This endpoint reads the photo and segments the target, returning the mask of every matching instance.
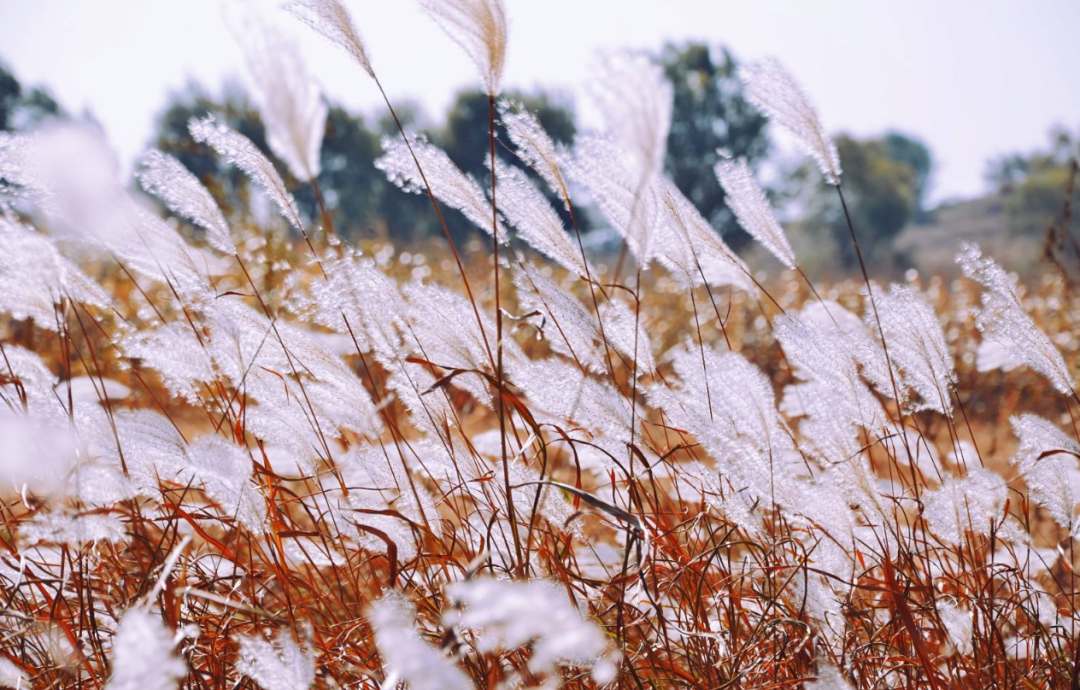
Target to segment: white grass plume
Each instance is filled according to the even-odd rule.
[[[643,182],[630,155],[609,139],[598,136],[580,137],[571,156],[566,159],[566,166],[571,179],[586,188],[605,217],[615,230],[624,238],[639,264],[645,269],[657,255],[656,221],[660,207],[658,183],[654,175]]]
[[[502,101],[499,105],[501,120],[506,129],[510,139],[515,146],[517,155],[543,178],[548,185],[562,200],[568,209],[570,208],[569,186],[561,171],[559,164],[560,154],[554,142],[547,133],[537,117],[519,104]]]
[[[973,649],[972,634],[973,616],[972,612],[963,610],[950,601],[938,601],[936,605],[943,624],[958,652],[967,655],[972,653]]]
[[[20,187],[19,193],[32,202],[45,216],[50,231],[79,239],[90,238],[97,241],[106,241],[115,231],[127,229],[131,203],[120,183],[118,161],[99,128],[90,125],[59,122],[46,125],[27,135],[0,135],[0,177]]]
[[[877,291],[878,312],[884,337],[889,344],[892,363],[901,370],[901,384],[914,390],[923,401],[913,409],[933,409],[947,416],[952,416],[951,388],[957,381],[954,365],[940,324],[932,308],[921,299],[917,290],[909,286],[892,285],[888,292]],[[864,319],[871,328],[876,323],[872,311],[868,308]]]
[[[452,616],[451,621],[478,632],[474,642],[480,652],[509,651],[531,644],[528,666],[533,673],[555,674],[560,664],[591,666],[594,681],[603,684],[613,679],[615,674],[614,656],[608,652],[607,640],[599,627],[582,619],[581,615],[558,585],[540,580],[517,582],[487,578],[453,583],[448,589],[449,599],[464,608],[459,616]]]
[[[976,325],[985,336],[1007,349],[1013,356],[1047,378],[1060,393],[1067,395],[1073,394],[1072,377],[1061,355],[1047,335],[1040,330],[1024,309],[1016,292],[1013,281],[998,264],[988,257],[984,257],[977,246],[964,243],[956,259],[966,276],[981,283],[984,289],[981,298],[981,308],[975,311]]]
[[[632,155],[639,181],[643,183],[662,171],[672,117],[673,91],[660,66],[644,56],[625,53],[618,53],[604,57],[600,77],[593,85],[593,96],[599,108],[604,114],[607,131],[618,145]]]
[[[763,61],[743,68],[741,76],[746,86],[746,98],[771,119],[791,132],[814,159],[829,184],[838,185],[842,170],[835,146],[826,133],[813,103],[794,78],[779,62],[773,59]]]
[[[11,218],[0,215],[0,311],[16,319],[32,318],[39,327],[50,330],[57,329],[56,307],[64,299],[104,308],[110,303],[110,298],[101,287],[60,254],[52,240]]]
[[[575,359],[585,367],[597,373],[603,373],[605,364],[602,349],[599,345],[601,337],[596,320],[579,300],[531,265],[523,263],[515,280],[523,312],[539,311],[551,320],[545,327],[547,340],[554,351],[567,357]]]
[[[509,166],[497,160],[495,172],[499,182],[498,194],[499,210],[510,224],[516,228],[520,236],[534,248],[561,265],[578,276],[584,277],[592,274],[582,259],[581,253],[571,240],[554,208],[520,168]]]
[[[284,4],[284,9],[332,43],[344,50],[371,78],[375,80],[375,74],[366,47],[357,31],[349,13],[340,0],[291,0]]]
[[[744,262],[734,253],[693,205],[666,176],[660,180],[660,196],[661,204],[658,222],[658,259],[686,289],[690,289],[706,281],[711,285],[731,285],[753,294],[756,287]]]
[[[399,593],[390,593],[372,605],[367,616],[374,630],[376,643],[382,657],[387,678],[382,687],[393,688],[403,681],[413,690],[473,690],[473,684],[461,669],[423,639],[415,628],[416,608]]]
[[[412,154],[407,144],[399,139],[385,137],[382,142],[385,153],[374,163],[391,182],[406,192],[422,194],[427,190],[413,157],[414,154],[435,197],[447,205],[460,211],[471,221],[487,233],[492,234],[492,219],[491,206],[476,180],[459,169],[444,151],[421,136],[408,134]],[[505,230],[500,221],[497,231],[501,242],[507,242]]]
[[[172,690],[187,673],[185,662],[175,655],[173,637],[160,618],[140,608],[132,608],[124,614],[113,640],[112,671],[106,690]]]
[[[162,200],[171,211],[186,218],[205,230],[207,242],[217,250],[227,254],[235,254],[235,246],[231,238],[228,224],[215,200],[194,174],[189,171],[179,160],[158,150],[151,150],[144,155],[136,174],[144,190]]]
[[[675,354],[674,365],[679,380],[671,386],[655,384],[649,391],[649,399],[653,406],[663,409],[673,425],[690,432],[716,462],[717,468],[748,500],[770,505],[774,496],[783,504],[793,488],[787,462],[794,450],[789,434],[777,411],[772,386],[765,374],[741,355],[709,348],[702,352],[690,344]]]
[[[302,230],[303,226],[295,201],[287,189],[280,175],[266,156],[246,137],[210,115],[202,119],[192,118],[189,122],[189,130],[194,139],[209,146],[239,168],[266,192],[278,208],[283,217],[297,230]]]
[[[124,525],[119,516],[110,514],[84,513],[80,514],[64,507],[51,511],[38,513],[31,519],[21,524],[19,528],[19,542],[24,546],[43,544],[66,546],[78,549],[86,545],[95,545],[101,543],[120,543],[126,539]]]
[[[273,641],[253,636],[242,637],[238,640],[239,656],[236,670],[257,682],[263,690],[305,690],[315,683],[316,661],[314,655],[303,650],[288,631],[282,629]]]
[[[253,78],[260,116],[266,128],[267,142],[274,154],[284,162],[297,180],[308,183],[320,173],[320,152],[326,125],[328,108],[318,86],[307,72],[296,45],[260,17],[254,16],[239,32],[240,43],[244,48],[249,70]]]
[[[715,165],[715,173],[723,188],[726,195],[725,202],[736,216],[741,226],[779,260],[786,268],[795,269],[796,259],[794,252],[767,199],[745,159],[733,160],[722,158]]]
[[[507,20],[502,0],[420,0],[421,6],[450,38],[456,41],[474,63],[480,74],[485,91],[490,96],[498,95],[504,67],[507,41]]]
[[[964,478],[949,478],[938,491],[924,493],[924,515],[931,530],[945,542],[954,546],[961,546],[966,531],[985,536],[989,535],[994,524],[1001,521],[1007,496],[1006,484],[999,475],[986,469],[972,469]]]
[[[1070,470],[1075,472],[1080,454],[1080,445],[1051,422],[1039,416],[1029,413],[1011,417],[1009,421],[1020,443],[1011,462],[1019,466],[1032,499],[1037,504],[1045,507],[1054,521],[1065,528],[1071,527],[1075,502],[1068,476]]]
[[[192,482],[202,487],[224,515],[233,516],[245,527],[258,535],[264,531],[265,515],[265,504],[261,493],[257,492],[252,482],[252,463],[247,453],[240,447],[227,441],[221,436],[205,435],[192,442],[186,449],[186,465],[179,469],[177,479],[185,484]]]

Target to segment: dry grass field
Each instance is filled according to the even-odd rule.
[[[444,237],[409,246],[372,240],[341,242],[324,219],[303,219],[273,164],[247,139],[212,118],[191,121],[191,134],[248,175],[281,214],[223,214],[205,188],[173,158],[151,152],[136,171],[141,188],[164,203],[166,216],[104,173],[101,139],[77,124],[0,139],[0,178],[7,180],[0,245],[0,686],[21,688],[500,688],[533,687],[718,688],[1077,687],[1080,670],[1073,515],[1080,484],[1080,405],[1072,375],[1080,365],[1080,303],[1067,275],[1050,263],[1020,283],[969,244],[953,248],[963,277],[948,280],[911,272],[904,284],[885,285],[864,274],[836,284],[810,284],[747,166],[724,160],[716,170],[741,223],[776,259],[747,267],[656,167],[672,105],[655,67],[629,59],[610,74],[610,131],[557,150],[531,116],[497,100],[506,21],[496,0],[427,3],[478,64],[492,110],[511,136],[488,150],[495,181],[467,178],[433,145],[402,130],[377,165],[404,191],[429,195],[435,213],[452,206],[484,232],[457,246]],[[757,107],[803,140],[829,184],[843,191],[841,165],[807,97],[782,66],[765,62],[745,74]],[[593,202],[626,242],[623,258],[588,256],[573,227],[565,227],[536,185],[547,185],[572,214],[580,194]],[[301,0],[292,9],[378,80],[349,16],[335,0]],[[288,111],[293,157],[279,153],[297,179],[312,179],[302,113]]]

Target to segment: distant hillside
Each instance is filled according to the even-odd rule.
[[[904,254],[909,262],[923,274],[955,275],[959,273],[953,259],[962,241],[977,243],[1008,270],[1024,274],[1036,267],[1042,255],[1046,233],[1045,228],[1037,233],[1023,233],[1012,230],[1005,211],[1008,195],[1002,192],[975,199],[948,203],[933,211],[930,224],[907,226],[895,240],[895,249]]]

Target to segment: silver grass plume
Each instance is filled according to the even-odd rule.
[[[829,184],[838,185],[842,170],[839,158],[834,144],[826,133],[813,103],[792,75],[776,59],[767,60],[742,68],[741,76],[746,86],[746,98],[767,116],[791,132],[814,159]]]
[[[1066,528],[1071,527],[1075,503],[1068,475],[1076,471],[1077,461],[1080,457],[1080,445],[1051,422],[1034,414],[1024,414],[1011,417],[1009,421],[1019,441],[1017,449],[1011,462],[1019,466],[1033,502],[1046,508],[1055,522]]]
[[[349,13],[340,0],[291,0],[284,5],[284,9],[332,43],[340,47],[374,80],[375,76],[367,50],[357,31]]]
[[[563,175],[559,165],[560,154],[554,142],[544,129],[538,118],[519,104],[502,101],[499,105],[501,120],[506,129],[510,139],[515,146],[517,155],[543,178],[548,185],[562,200],[566,208],[570,207],[568,184]]]
[[[174,653],[173,635],[160,618],[141,608],[131,608],[122,617],[113,640],[112,673],[105,690],[173,690],[187,673],[186,663]]]
[[[266,156],[246,137],[210,115],[202,119],[192,118],[189,122],[189,130],[195,140],[209,146],[239,168],[266,192],[277,206],[283,217],[298,230],[304,229],[295,201],[288,191],[280,175]]]
[[[202,485],[208,496],[216,503],[223,514],[232,517],[254,534],[264,533],[266,508],[262,494],[257,491],[252,481],[253,472],[251,459],[244,449],[216,435],[204,435],[194,440],[185,450],[186,462],[176,474],[178,481],[187,484]]]
[[[808,416],[800,425],[800,431],[815,454],[830,464],[847,462],[859,455],[863,436],[860,429],[873,434],[878,434],[887,420],[883,407],[859,376],[858,361],[848,345],[851,335],[837,328],[830,329],[802,315],[785,314],[777,318],[775,325],[776,336],[793,368],[796,378],[804,382],[789,385],[785,390],[781,408],[789,417]]]
[[[595,683],[602,685],[614,680],[618,655],[609,652],[607,640],[599,627],[584,619],[563,589],[554,583],[538,580],[519,582],[489,578],[476,578],[471,580],[456,582],[448,586],[448,596],[462,611],[451,615],[448,622],[484,633],[475,638],[476,648],[482,653],[513,650],[528,645],[532,646],[527,668],[534,673],[555,674],[559,665],[589,666]]]
[[[18,531],[20,545],[24,547],[40,544],[62,545],[78,549],[86,545],[95,545],[101,543],[118,543],[124,541],[126,536],[123,524],[117,515],[87,513],[79,514],[72,509],[60,507],[49,512],[39,512],[30,520],[21,524]]]
[[[320,154],[328,110],[319,87],[308,74],[294,42],[287,39],[260,17],[253,17],[238,33],[254,83],[260,116],[266,127],[267,142],[271,149],[287,166],[297,180],[308,183],[320,173]]]
[[[572,156],[565,161],[570,178],[585,187],[609,223],[624,239],[640,265],[645,269],[657,255],[656,221],[660,206],[658,182],[654,175],[643,182],[629,154],[611,140],[598,136],[586,136],[580,138],[574,148]]]
[[[770,505],[774,496],[783,505],[789,504],[794,486],[790,459],[794,451],[789,432],[777,412],[773,390],[768,378],[754,365],[738,354],[708,348],[699,354],[696,348],[690,346],[674,355],[674,367],[679,380],[672,386],[656,384],[648,392],[652,406],[663,409],[673,425],[690,432],[713,458],[720,473],[751,501]]]
[[[316,662],[314,655],[304,651],[287,630],[281,629],[273,641],[266,640],[255,636],[245,636],[238,639],[239,653],[237,663],[237,671],[257,682],[259,686],[265,690],[303,690],[312,686],[315,682]]]
[[[767,199],[745,159],[735,161],[722,157],[715,166],[715,173],[725,192],[725,202],[736,216],[741,226],[779,260],[786,268],[795,269],[796,259],[794,252]]]
[[[969,611],[964,611],[950,601],[945,600],[935,603],[943,624],[957,650],[962,654],[971,654],[973,650],[972,632],[973,614]]]
[[[375,166],[384,173],[391,182],[406,192],[423,194],[427,189],[412,155],[418,160],[434,196],[447,205],[460,211],[471,221],[487,233],[492,234],[492,219],[491,206],[476,180],[459,169],[444,151],[421,136],[408,134],[412,152],[403,140],[386,137],[382,140],[384,155],[375,161]],[[497,229],[500,242],[506,243],[508,235],[500,222]]]
[[[80,242],[106,249],[124,261],[128,267],[162,282],[170,282],[189,297],[204,295],[209,287],[205,277],[206,270],[193,260],[191,249],[175,230],[133,197],[119,184],[114,157],[99,131],[84,125],[57,124],[45,127],[28,137],[18,137],[15,146],[10,141],[0,149],[0,174],[23,187],[28,196],[48,219],[51,228]]]
[[[630,361],[638,361],[638,375],[651,374],[657,370],[650,335],[644,323],[638,318],[638,314],[627,302],[617,299],[613,299],[601,304],[600,310],[609,344],[615,350],[622,354]]]
[[[983,256],[979,247],[964,242],[956,259],[966,276],[982,284],[984,288],[981,298],[981,307],[975,311],[976,325],[985,336],[1003,346],[1016,358],[1047,378],[1060,393],[1067,395],[1073,394],[1072,378],[1061,355],[1047,335],[1040,330],[1024,309],[1016,292],[1013,282],[1001,267],[991,259]]]
[[[482,332],[467,298],[441,286],[410,284],[403,288],[409,307],[409,345],[417,348],[415,354],[445,367],[464,370],[491,371],[490,363]],[[509,380],[516,380],[514,373],[524,368],[527,359],[519,345],[511,338],[504,342],[504,369]],[[479,376],[455,376],[451,385],[467,391],[486,404],[492,400],[491,390]],[[480,321],[486,331],[494,326],[483,313]]]
[[[201,183],[179,160],[158,150],[150,150],[142,159],[136,175],[144,190],[162,200],[171,211],[186,218],[205,230],[207,242],[217,250],[227,254],[234,254],[236,250],[230,235],[229,227],[219,207],[209,192]]]
[[[1000,475],[988,470],[980,468],[971,470],[964,478],[948,478],[939,490],[925,493],[923,499],[925,504],[924,515],[931,531],[948,544],[955,546],[962,545],[966,531],[985,536],[989,535],[1002,516],[1007,497],[1007,487]]]
[[[466,674],[444,655],[422,638],[415,628],[416,607],[399,593],[392,592],[370,606],[367,616],[374,631],[375,641],[385,665],[386,679],[382,687],[393,688],[403,681],[414,690],[473,690],[474,686]]]
[[[748,269],[739,257],[734,253],[693,205],[669,178],[664,177],[660,179],[659,188],[661,205],[658,220],[658,258],[688,290],[706,281],[711,285],[732,285],[752,294],[756,289]]]
[[[913,409],[933,409],[947,416],[952,416],[951,387],[958,381],[941,326],[932,308],[921,299],[917,290],[909,286],[893,285],[887,293],[878,292],[878,312],[883,333],[889,345],[892,363],[901,370],[900,384],[911,388],[922,398],[922,405],[914,405]],[[865,318],[867,326],[874,327],[874,314],[868,308]]]
[[[536,187],[520,168],[509,166],[497,160],[495,173],[499,181],[499,209],[509,223],[517,229],[520,236],[534,248],[575,274],[582,277],[592,274],[583,261],[579,249],[575,247],[564,227],[562,221],[548,200]]]
[[[596,321],[585,307],[567,290],[557,285],[540,271],[529,264],[523,262],[515,281],[523,312],[538,311],[550,318],[551,324],[548,328],[548,342],[555,352],[574,359],[587,368],[597,373],[604,372],[603,350],[599,346],[601,338]]]
[[[0,216],[0,312],[19,320],[32,317],[39,328],[57,329],[56,306],[64,299],[105,309],[110,302],[110,296],[74,264],[61,255],[53,240],[6,216]]]
[[[630,400],[608,383],[600,379],[583,374],[579,367],[566,361],[552,358],[538,361],[530,361],[525,375],[520,376],[514,382],[521,387],[534,407],[537,419],[559,424],[571,419],[575,426],[585,430],[591,438],[612,438],[626,429],[631,417]],[[601,461],[606,469],[615,468],[606,458]]]
[[[673,91],[660,66],[644,56],[621,53],[609,56],[602,62],[600,78],[593,85],[593,97],[604,116],[607,131],[618,145],[632,156],[638,175],[639,185],[647,182],[652,176],[660,173],[662,169],[672,117]]]
[[[0,177],[20,187],[19,193],[32,202],[46,217],[50,231],[81,239],[88,238],[102,242],[130,226],[131,202],[120,183],[117,160],[99,128],[86,124],[50,123],[27,135],[0,135]]]
[[[490,96],[498,95],[504,67],[507,41],[507,22],[502,0],[420,0],[420,5],[448,36],[462,48],[474,63],[480,74],[485,91]]]

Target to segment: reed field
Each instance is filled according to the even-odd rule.
[[[844,280],[811,281],[746,160],[722,157],[715,171],[739,222],[770,257],[748,266],[662,172],[673,98],[658,66],[632,54],[612,57],[598,92],[607,128],[556,146],[530,111],[500,97],[508,22],[501,0],[422,0],[426,9],[475,63],[489,100],[488,179],[467,176],[434,144],[402,125],[386,139],[376,166],[402,193],[427,197],[444,234],[418,242],[338,237],[314,181],[326,108],[304,91],[299,69],[267,56],[261,112],[279,168],[247,138],[211,115],[190,121],[190,137],[248,176],[260,199],[226,212],[200,179],[165,152],[147,151],[130,186],[116,181],[106,144],[90,126],[56,123],[0,142],[0,687],[131,690],[357,688],[1050,688],[1080,687],[1074,512],[1080,491],[1079,309],[1074,266],[1048,261],[1021,281],[972,244],[956,245],[957,276],[907,274],[899,284],[877,279],[859,251],[860,226],[848,225],[861,270]],[[843,202],[843,164],[793,66],[767,61],[743,69],[749,101],[800,143]],[[339,0],[292,0],[285,8],[355,61],[357,88],[385,91],[356,24]],[[587,205],[621,236],[621,253],[591,252],[576,223]],[[311,185],[322,212],[306,218],[292,194]]]

